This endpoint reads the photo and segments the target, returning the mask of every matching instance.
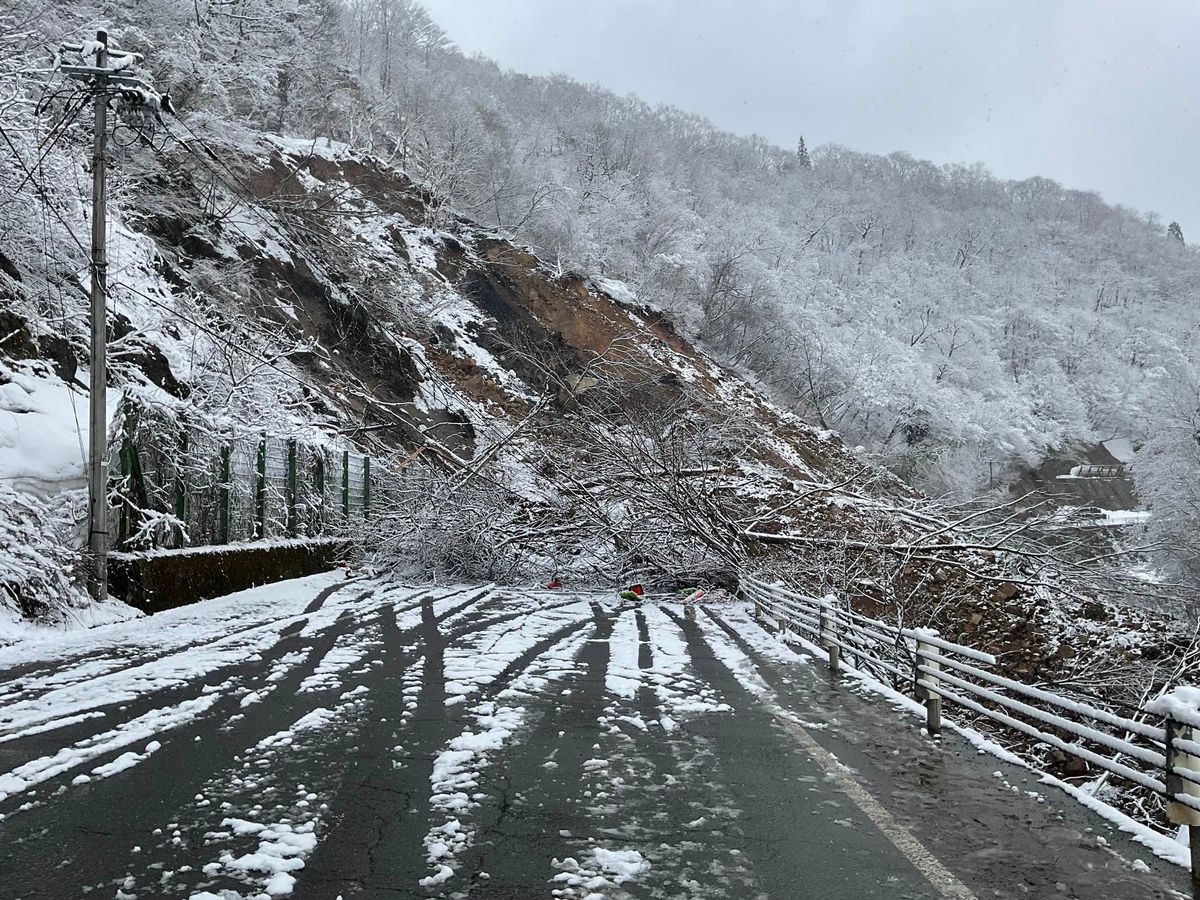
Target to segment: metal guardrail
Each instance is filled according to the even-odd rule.
[[[843,660],[873,674],[887,673],[895,687],[907,686],[926,707],[926,729],[932,736],[940,732],[943,701],[958,705],[1165,799],[1169,822],[1189,826],[1193,895],[1200,900],[1200,687],[1180,687],[1128,716],[1011,679],[992,670],[997,661],[991,654],[947,640],[931,629],[900,627],[857,612],[830,597],[816,598],[742,573],[738,582],[743,595],[754,603],[756,616],[773,619],[786,638],[789,634],[828,653],[830,671],[836,674]]]
[[[1072,467],[1068,475],[1056,477],[1060,480],[1088,478],[1117,478],[1125,475],[1126,467],[1122,465],[1112,465],[1082,464]]]

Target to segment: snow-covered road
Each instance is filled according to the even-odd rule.
[[[921,736],[915,721],[827,675],[755,624],[740,603],[706,607],[625,603],[610,595],[515,591],[487,586],[412,586],[333,573],[264,588],[138,620],[0,650],[0,900],[38,898],[463,897],[486,898],[798,898],[1171,897],[1186,881],[1068,800],[951,736],[936,744]]]

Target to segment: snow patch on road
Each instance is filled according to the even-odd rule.
[[[607,691],[626,699],[632,699],[636,694],[641,684],[641,670],[638,663],[640,643],[634,610],[627,610],[621,613],[614,625],[610,639],[609,659],[605,682]]]
[[[622,885],[649,871],[650,865],[639,851],[630,849],[614,850],[595,847],[589,860],[586,856],[582,863],[573,857],[552,860],[552,866],[560,870],[551,881],[561,887],[552,891],[554,897],[588,900],[600,900],[606,896],[602,891]]]
[[[704,634],[705,639],[715,655],[730,671],[738,682],[748,691],[765,700],[774,700],[774,694],[758,673],[755,664],[736,645],[722,629],[706,615],[698,615],[696,620]]]
[[[255,745],[257,749],[262,749],[281,745],[285,746],[291,744],[298,733],[325,727],[334,719],[335,713],[327,708],[319,707],[304,715],[288,728],[264,738]]]
[[[53,754],[32,760],[0,776],[0,800],[24,791],[107,754],[187,724],[206,711],[215,703],[215,695],[204,695],[176,705],[152,710],[115,729],[82,740]],[[114,768],[100,766],[91,773],[96,777],[104,777],[129,768],[147,757],[158,748],[158,742],[153,740],[154,750],[149,749],[135,759],[126,754],[126,763]]]
[[[665,731],[674,731],[677,719],[685,719],[694,714],[731,711],[732,707],[717,700],[712,690],[696,677],[685,639],[677,624],[657,606],[647,605],[643,609],[647,624],[652,653],[652,666],[643,672],[643,676],[654,686],[655,692],[666,711],[658,720]]]
[[[315,818],[299,824],[283,821],[266,824],[240,818],[226,818],[221,821],[222,828],[229,828],[228,832],[210,833],[209,838],[218,838],[231,834],[235,836],[255,836],[258,840],[257,849],[237,856],[231,852],[221,853],[217,862],[204,865],[203,872],[210,876],[222,873],[253,884],[255,892],[246,896],[254,899],[286,896],[293,893],[296,880],[295,873],[304,868],[306,858],[315,849],[317,842],[316,829],[318,822]],[[204,900],[215,897],[233,900],[244,895],[233,891],[223,891],[219,894],[202,891],[190,894],[189,900]]]

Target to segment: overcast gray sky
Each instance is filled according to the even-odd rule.
[[[1097,190],[1109,201],[1160,213],[1164,222],[1179,220],[1190,242],[1200,240],[1200,178],[1196,178],[1200,140],[1200,0],[992,0],[736,0],[422,0],[433,17],[465,52],[480,52],[506,67],[533,74],[560,73],[705,115],[722,127],[741,133],[759,133],[787,147],[802,133],[810,147],[831,142],[881,154],[900,149],[936,162],[984,162],[995,174],[1012,179],[1044,174],[1074,188]]]

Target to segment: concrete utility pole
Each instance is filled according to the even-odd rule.
[[[91,323],[90,424],[88,484],[89,488],[89,548],[92,566],[90,584],[92,595],[100,602],[107,598],[108,582],[107,563],[108,541],[107,502],[107,359],[106,160],[108,92],[108,34],[103,30],[97,32],[96,68],[103,71],[95,76],[95,116],[92,164],[93,169],[90,308]]]
[[[140,80],[118,73],[127,64],[141,56],[117,51],[117,65],[111,68],[107,31],[98,30],[94,44],[63,44],[62,51],[81,54],[84,65],[65,65],[60,68],[67,76],[89,83],[94,96],[94,128],[92,162],[92,223],[90,272],[91,276],[90,297],[91,345],[88,482],[88,545],[91,564],[88,589],[97,600],[106,600],[108,587],[107,454],[107,270],[106,247],[107,225],[106,196],[107,115],[110,92],[114,86],[143,84]],[[95,57],[93,66],[86,64],[91,56]]]

